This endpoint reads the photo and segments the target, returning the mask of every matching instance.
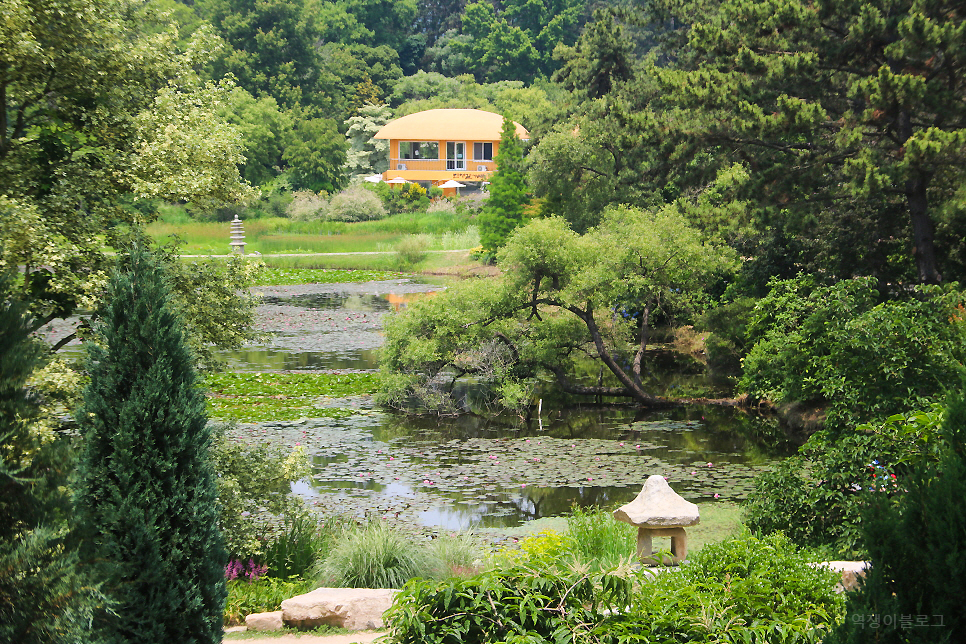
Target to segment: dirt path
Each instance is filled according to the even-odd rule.
[[[260,638],[255,637],[249,638],[228,638],[224,639],[225,644],[233,644],[237,642],[243,642],[247,644],[275,644],[293,642],[300,644],[368,644],[387,633],[384,631],[362,631],[351,634],[329,635],[325,636],[306,634],[287,634],[279,636],[268,636]]]

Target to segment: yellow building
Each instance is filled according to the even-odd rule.
[[[376,133],[374,138],[389,140],[389,170],[382,175],[385,181],[400,178],[413,182],[427,182],[438,185],[450,180],[461,182],[487,182],[496,168],[494,160],[499,146],[503,122],[502,115],[475,109],[432,109],[408,115],[389,122]],[[529,139],[529,132],[519,124],[515,122],[517,135],[523,140]]]

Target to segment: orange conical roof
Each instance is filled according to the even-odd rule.
[[[498,141],[501,137],[503,117],[498,114],[476,109],[432,109],[401,117],[386,124],[375,134],[374,139],[402,139],[420,141],[467,140],[476,141]],[[529,139],[529,132],[519,123],[514,122],[517,135],[523,140]]]

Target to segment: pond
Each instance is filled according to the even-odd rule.
[[[489,419],[473,414],[452,418],[414,418],[375,409],[367,396],[353,397],[333,402],[354,412],[343,417],[239,425],[239,439],[305,446],[314,463],[312,478],[294,484],[293,489],[321,507],[362,516],[382,517],[415,526],[448,529],[513,527],[530,520],[566,514],[574,504],[611,506],[631,500],[649,475],[662,473],[677,492],[693,502],[738,501],[747,496],[754,476],[792,448],[780,440],[778,448],[762,449],[758,436],[768,436],[774,444],[777,432],[771,421],[731,408],[705,406],[646,412],[627,405],[594,405],[591,400],[567,399],[547,390],[541,415],[524,424],[520,419]],[[260,329],[274,334],[261,345],[225,354],[234,369],[254,371],[319,369],[374,370],[384,316],[416,297],[426,297],[440,286],[404,280],[385,282],[261,288],[266,297],[257,315]],[[690,386],[704,377],[701,373],[665,374],[668,386]],[[659,351],[651,368],[661,377],[660,369],[680,366]]]

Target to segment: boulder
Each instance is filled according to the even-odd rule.
[[[286,624],[301,628],[310,628],[322,625],[330,625],[352,630],[380,629],[384,627],[383,614],[391,605],[393,597],[397,590],[387,589],[319,588],[311,592],[282,601],[283,620]]]
[[[246,616],[245,621],[247,630],[254,631],[271,631],[280,630],[284,627],[283,618],[283,611],[272,611],[274,612],[256,613]]]
[[[687,501],[672,490],[663,476],[653,474],[646,481],[641,491],[635,499],[614,512],[614,518],[639,527],[658,528],[687,527],[699,523],[699,510],[696,504]]]
[[[841,574],[841,581],[836,585],[835,590],[840,593],[857,589],[860,578],[864,577],[870,563],[863,561],[827,561],[811,565],[821,566],[828,568]]]

